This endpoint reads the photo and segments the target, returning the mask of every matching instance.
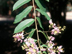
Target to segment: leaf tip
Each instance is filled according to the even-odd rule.
[[[15,10],[13,5],[13,12]]]
[[[16,24],[14,21],[13,24]]]

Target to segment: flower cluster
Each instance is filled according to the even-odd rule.
[[[36,44],[35,39],[29,37],[24,40],[24,44],[21,46],[23,50],[27,51],[26,54],[41,54],[41,52],[43,52],[47,51],[45,50],[47,49],[42,46],[41,45],[39,50],[39,48]],[[41,51],[40,50],[41,48]]]
[[[49,54],[56,54],[56,52],[59,54],[61,53],[59,52],[63,52],[62,46],[55,47],[55,45],[52,41],[56,38],[51,36],[50,36],[48,41],[46,43],[48,47],[47,49]]]
[[[57,27],[55,23],[52,22],[52,19],[50,19],[49,22],[50,26],[49,24],[49,28],[52,28],[51,33],[53,35],[57,35],[61,33],[62,30],[63,32],[66,28],[66,26],[63,26],[63,28],[59,27]]]
[[[14,41],[21,41],[19,42],[24,43],[22,46],[21,45],[22,49],[26,51],[26,54],[39,54],[48,52],[48,54],[57,54],[55,53],[61,54],[59,53],[63,52],[62,46],[59,46],[55,47],[55,44],[53,42],[55,38],[56,37],[51,36],[48,36],[48,39],[45,46],[40,45],[40,49],[36,44],[37,39],[35,42],[35,39],[34,39],[30,37],[24,38],[24,32],[21,32],[16,34],[12,37],[14,37]]]
[[[19,41],[22,43],[23,40],[21,39],[24,39],[24,34],[23,36],[24,32],[23,31],[19,33],[18,33],[14,35],[13,34],[14,42]]]
[[[37,53],[39,50],[36,44],[34,39],[29,37],[30,38],[26,38],[24,41],[25,44],[23,44],[22,49],[26,50],[27,51],[26,54],[37,54]]]

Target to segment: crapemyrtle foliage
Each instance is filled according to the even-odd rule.
[[[60,34],[62,34],[60,33],[66,29],[66,25],[65,27],[64,25],[62,29],[61,26],[58,26],[54,23],[53,22],[51,18],[50,18],[46,12],[47,8],[46,10],[44,3],[40,0],[19,0],[14,4],[13,9],[14,12],[16,10],[27,3],[32,2],[32,5],[27,6],[24,10],[17,15],[16,16],[14,22],[14,24],[18,24],[17,23],[19,24],[15,27],[13,38],[14,38],[14,42],[18,42],[18,40],[21,44],[22,50],[25,50],[26,52],[26,54],[60,54],[64,52],[62,45],[58,46],[57,47],[53,41],[55,40],[55,37],[53,36]],[[48,20],[49,26],[48,25],[49,30],[45,31],[44,30],[43,26],[39,17],[38,15],[37,17],[37,12],[42,13],[40,14],[44,15],[44,17]],[[35,18],[26,18],[29,13],[30,13],[33,8],[34,13],[33,11],[34,17]],[[44,44],[39,37],[40,37],[39,33],[42,33],[46,40],[46,41]],[[34,22],[35,24],[35,28],[30,28],[27,32],[26,28],[30,27]],[[41,29],[42,30],[39,30],[37,25],[39,25]],[[37,38],[32,37],[35,36],[35,32],[37,37]],[[49,0],[46,0],[46,2],[49,2]],[[51,33],[51,35],[48,35],[48,33]],[[37,6],[39,7],[34,7]]]

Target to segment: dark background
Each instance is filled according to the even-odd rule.
[[[24,54],[24,50],[23,52],[22,50],[19,43],[14,43],[13,41],[13,37],[12,39],[14,29],[16,26],[16,24],[13,24],[15,16],[16,16],[16,14],[20,13],[22,10],[24,8],[28,5],[32,3],[27,4],[23,6],[19,9],[15,11],[12,11],[13,4],[18,0],[0,0],[0,54]],[[72,0],[50,0],[50,2],[45,2],[44,0],[42,1],[46,4],[46,8],[47,7],[49,12],[50,12],[51,17],[53,20],[53,22],[58,23],[56,24],[61,26],[65,25],[66,26],[66,30],[63,32],[61,32],[63,33],[58,36],[56,36],[56,40],[54,41],[58,44],[56,45],[63,45],[65,52],[62,54],[72,54],[72,20],[66,20],[66,13],[68,12],[72,12]],[[41,18],[43,22],[44,28],[48,27],[47,26],[46,21],[45,22],[44,18]],[[28,17],[33,17],[30,13]],[[64,15],[63,16],[61,15],[62,11]],[[41,17],[43,17],[42,15]]]

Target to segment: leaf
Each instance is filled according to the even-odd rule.
[[[40,40],[42,39],[39,39],[41,45],[42,44],[44,43]]]
[[[44,29],[42,25],[41,21],[39,17],[36,17],[37,21],[38,21],[39,25],[42,29]]]
[[[46,51],[43,51],[44,54],[47,54]]]
[[[35,31],[35,29],[32,29],[29,35],[29,37],[32,37]]]
[[[47,48],[48,46],[44,44],[40,46],[45,47]]]
[[[48,38],[45,33],[40,30],[38,31],[40,32],[44,35],[47,40],[48,40]]]
[[[28,15],[32,8],[32,6],[28,6],[27,8],[23,10],[20,14],[17,15],[15,19],[14,24],[19,22]]]
[[[37,8],[36,10],[46,17],[48,21],[49,19],[50,21],[50,18],[46,12],[45,11],[41,11],[43,10]]]
[[[29,0],[19,0],[14,4],[13,9],[13,11],[17,9],[23,5],[31,1]]]
[[[33,28],[31,27],[29,27],[23,30],[27,33],[30,33],[31,32]]]
[[[23,31],[24,28],[25,30],[25,28],[30,26],[30,25],[34,23],[34,19],[27,19],[23,21],[17,25],[14,31],[14,33],[17,33]]]
[[[35,40],[34,38],[34,42],[37,42],[36,38]]]
[[[38,54],[41,54],[41,51],[39,51]]]
[[[49,0],[45,0],[48,2],[49,2]]]
[[[46,11],[45,5],[44,4],[42,0],[35,0],[35,1],[37,5],[41,10]]]

